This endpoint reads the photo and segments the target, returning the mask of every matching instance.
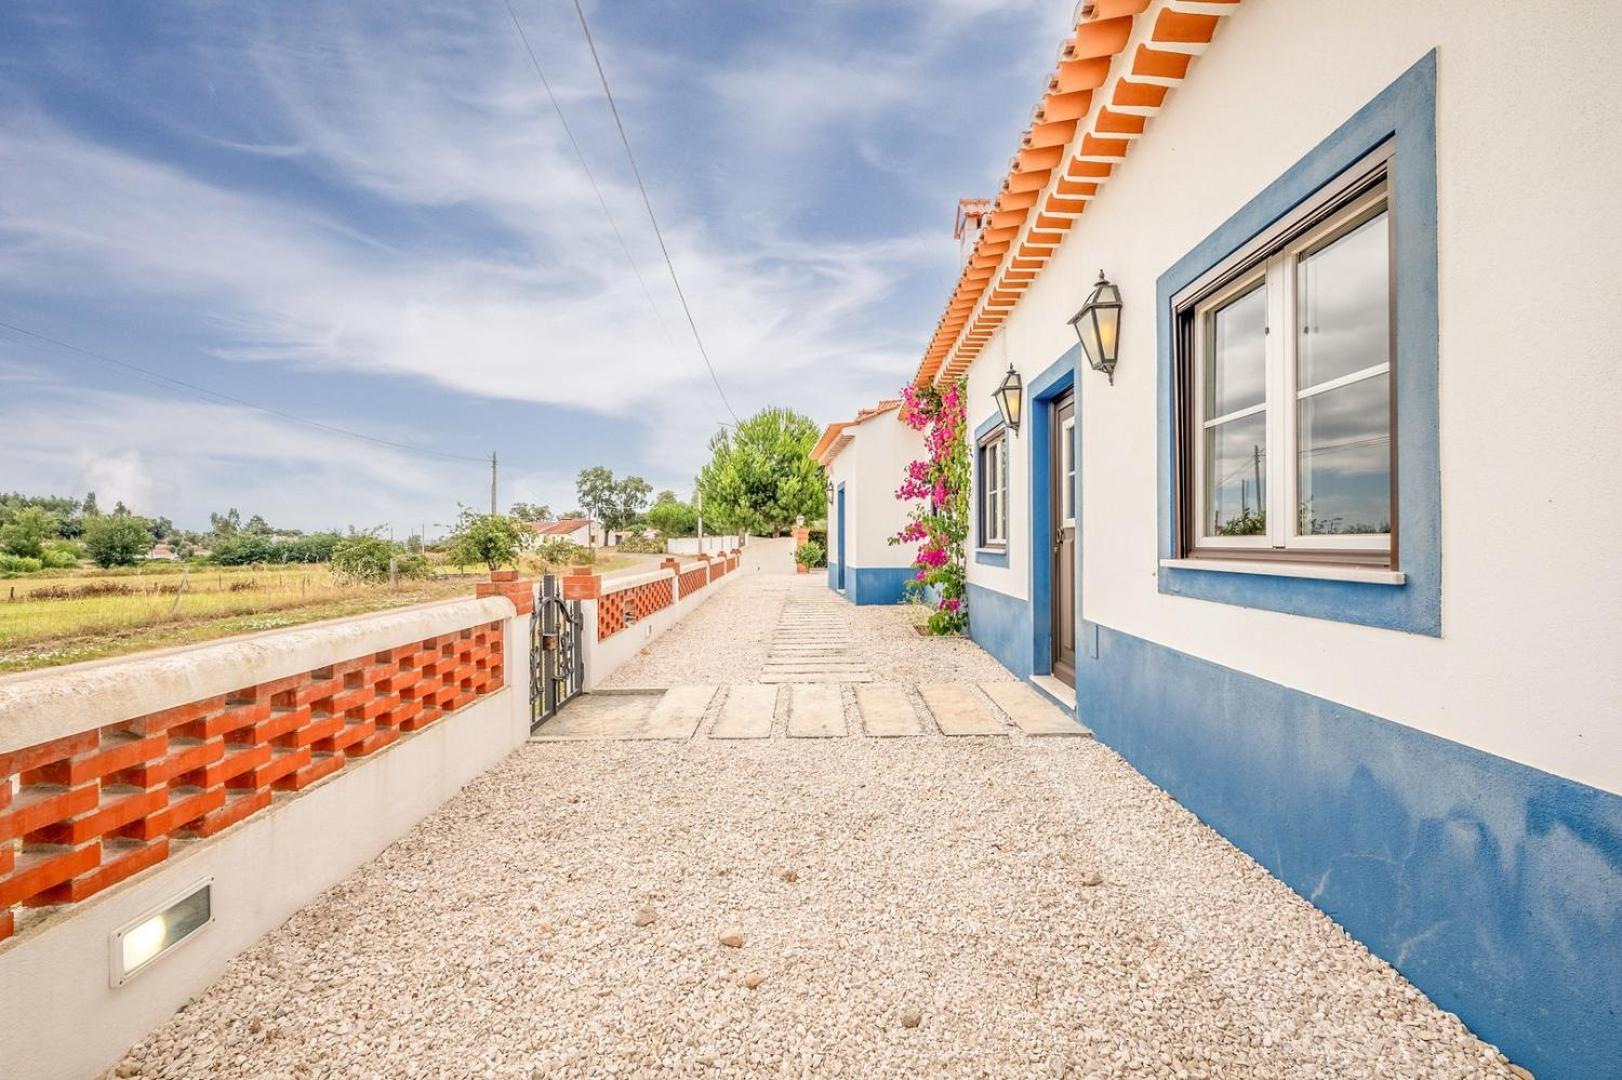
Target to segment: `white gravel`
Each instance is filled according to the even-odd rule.
[[[465,1076],[1232,1077],[1511,1077],[1509,1065],[1321,914],[1093,740],[1024,738],[785,739],[780,714],[772,740],[527,744],[381,855],[234,961],[214,985],[119,1063],[117,1075],[167,1077]],[[786,594],[812,584],[768,571],[727,587],[615,680],[620,686],[753,681]],[[901,610],[856,609],[851,627],[881,677],[903,682],[1010,677],[970,643],[919,639]]]
[[[728,684],[758,682],[778,619],[788,598],[838,599],[826,586],[826,570],[802,576],[793,573],[791,541],[783,539],[754,541],[744,555],[747,573],[716,593],[680,623],[617,670],[603,684],[604,688],[651,688],[703,682]],[[1015,678],[1006,668],[966,638],[921,637],[914,628],[915,613],[904,605],[867,606],[841,605],[850,622],[850,645],[866,659],[874,680],[910,684],[944,681],[1000,681]]]
[[[652,1075],[1414,1077],[1511,1076],[1500,1058],[1319,913],[1092,740],[933,738],[530,744],[474,783],[414,831],[232,963],[214,986],[128,1055],[120,1075],[180,1077]]]

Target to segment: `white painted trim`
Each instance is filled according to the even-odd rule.
[[[1036,674],[1031,676],[1030,680],[1034,687],[1058,704],[1074,713],[1076,709],[1076,691],[1051,674]]]
[[[496,596],[450,600],[221,639],[217,641],[0,677],[0,754],[182,705],[475,626],[513,618],[517,610],[508,598]]]
[[[661,568],[656,570],[620,577],[603,577],[601,585],[601,595],[605,597],[643,585],[673,578],[677,573],[668,569]],[[692,569],[691,565],[684,569]]]
[[[1188,569],[1215,572],[1325,580],[1399,586],[1406,583],[1406,575],[1400,571],[1357,567],[1268,561],[1195,559],[1161,559],[1158,564],[1163,568]]]

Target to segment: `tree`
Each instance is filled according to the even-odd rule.
[[[223,515],[211,512],[209,516],[212,535],[217,538],[232,536],[239,532],[241,528],[241,519],[240,514],[236,508],[232,507]]]
[[[512,506],[510,512],[512,517],[525,522],[536,522],[551,520],[551,510],[548,504],[533,504],[525,502],[515,502]]]
[[[718,530],[778,533],[793,524],[798,516],[820,517],[826,504],[822,470],[809,456],[819,430],[811,419],[787,408],[767,408],[740,423],[732,432],[722,431],[710,440],[711,459],[700,472],[697,484],[707,518],[714,522]]]
[[[12,512],[9,523],[0,526],[0,547],[10,554],[22,557],[41,558],[45,542],[57,536],[60,524],[60,520],[57,515],[37,506],[25,506]]]
[[[100,512],[98,507],[95,492],[87,492],[87,493],[82,505],[82,515],[85,519],[100,516]]]
[[[477,513],[465,508],[450,539],[449,558],[460,566],[483,564],[492,571],[515,562],[522,547],[522,541],[527,530],[523,522],[510,516]]]
[[[144,518],[130,514],[98,516],[86,522],[83,539],[88,554],[99,566],[108,567],[133,564],[148,551],[151,545],[150,523]]]
[[[262,516],[254,514],[242,528],[247,533],[258,536],[269,536],[275,532]]]
[[[611,470],[601,466],[594,466],[581,471],[577,479],[577,494],[587,512],[609,530],[621,530],[629,527],[647,504],[652,491],[651,485],[640,477],[632,476],[616,481]]]
[[[691,504],[677,501],[674,492],[664,491],[644,515],[645,523],[666,536],[686,536],[695,535],[698,515],[696,510]]]

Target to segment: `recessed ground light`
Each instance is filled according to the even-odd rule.
[[[195,936],[197,932],[214,921],[212,906],[212,878],[205,878],[121,928],[111,936],[109,945],[110,985],[116,987],[124,984],[162,955]]]

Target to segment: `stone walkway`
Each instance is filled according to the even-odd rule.
[[[1314,909],[1091,738],[1031,738],[1050,718],[1012,690],[1018,685],[969,643],[920,640],[900,610],[849,612],[852,641],[867,659],[873,682],[760,683],[779,616],[804,587],[790,574],[740,578],[639,659],[634,677],[672,689],[630,695],[648,728],[687,727],[683,738],[532,742],[476,781],[376,859],[230,964],[220,980],[121,1062],[118,1075],[178,1077],[474,1076],[1201,1077],[1510,1077],[1510,1066]],[[705,638],[709,610],[757,620],[727,653]],[[987,715],[997,722],[996,737],[944,735],[948,729]],[[627,704],[594,694],[592,707]],[[884,645],[911,643],[911,659]]]

